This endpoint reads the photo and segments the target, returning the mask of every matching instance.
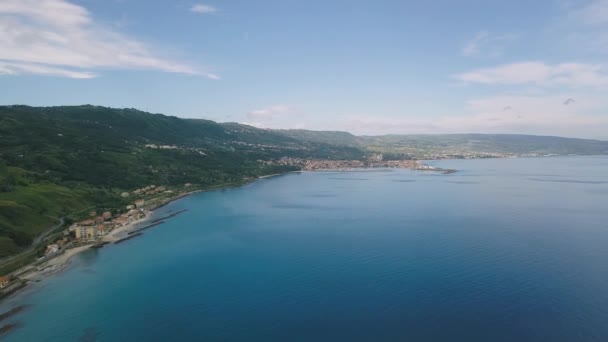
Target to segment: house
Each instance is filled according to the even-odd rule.
[[[46,251],[45,251],[44,255],[47,256],[57,253],[59,250],[59,246],[56,244],[50,244],[52,245],[47,245]]]
[[[77,226],[90,226],[95,224],[95,220],[94,219],[91,219],[82,221],[76,223]]]
[[[129,197],[129,193],[127,192],[122,192],[120,196],[124,198]]]
[[[108,229],[107,228],[104,224],[102,224],[97,226],[96,236],[102,236],[106,234]]]
[[[1,276],[0,279],[0,288],[3,288],[7,286],[10,280],[8,276]]]
[[[135,205],[127,205],[126,208],[128,210],[134,209],[135,207]]]
[[[94,238],[99,235],[98,234],[98,227],[96,226],[77,226],[75,230],[75,235],[76,239],[90,239]]]
[[[145,202],[145,200],[143,199],[139,199],[134,202],[134,203],[137,208],[143,207],[143,206]]]
[[[111,219],[112,217],[112,213],[110,211],[106,211],[102,214],[102,218],[105,220]]]
[[[128,223],[129,221],[129,219],[127,217],[122,216],[115,218],[112,222],[116,225],[121,226]]]

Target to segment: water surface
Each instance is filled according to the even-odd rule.
[[[401,170],[375,172],[291,174],[262,180],[241,188],[198,194],[175,202],[156,213],[157,217],[183,208],[189,211],[147,231],[139,238],[77,256],[68,270],[1,304],[3,311],[25,303],[32,306],[4,322],[20,322],[21,327],[5,337],[9,341],[112,341],[221,340],[240,341],[301,340],[524,341],[607,341],[608,333],[608,157],[571,157],[563,158],[444,161],[432,164],[461,171],[449,175]]]

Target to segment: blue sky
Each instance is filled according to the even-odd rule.
[[[608,139],[608,0],[468,1],[373,1],[369,0],[303,1],[281,0],[270,1],[52,0],[0,0],[0,104],[56,105],[87,104],[134,108],[177,116],[247,123],[259,127],[345,130],[360,134],[411,133],[455,133],[464,132],[541,134]]]

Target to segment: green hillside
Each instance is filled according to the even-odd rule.
[[[67,215],[97,208],[122,207],[125,203],[119,193],[153,184],[157,185],[180,186],[191,183],[203,188],[234,184],[263,175],[293,170],[295,167],[269,165],[266,161],[287,157],[310,159],[366,159],[371,153],[385,152],[385,158],[410,159],[477,157],[510,155],[581,154],[608,154],[608,142],[603,141],[522,135],[492,135],[476,134],[356,136],[346,132],[295,130],[266,130],[236,123],[220,123],[198,119],[185,119],[131,109],[117,109],[87,105],[54,107],[0,106],[0,258],[29,247],[35,237]]]
[[[347,132],[335,131],[315,131],[299,129],[289,129],[287,130],[276,130],[276,132],[283,135],[300,141],[309,142],[316,142],[339,146],[346,146],[359,148],[364,146],[364,141],[359,137]]]
[[[239,124],[219,124],[208,120],[184,119],[130,109],[115,109],[93,106],[52,107],[2,106],[0,113],[0,258],[28,246],[35,236],[69,213],[104,204],[109,207],[122,205],[119,193],[152,184],[176,186],[191,183],[203,188],[226,184],[235,184],[257,176],[291,170],[290,167],[269,166],[259,161],[288,156],[303,158],[337,158],[350,159],[363,157],[363,151],[353,148],[329,145],[321,142],[303,142],[273,132]]]
[[[597,155],[608,154],[608,141],[547,136],[504,134],[430,134],[363,136],[356,136],[346,132],[297,130],[275,130],[275,132],[299,141],[308,142],[325,143],[338,146],[345,146],[363,149],[367,152],[378,152],[396,155],[394,157],[419,159],[449,157],[454,158],[463,157],[468,154],[496,154],[515,155],[519,156],[528,155],[545,155],[549,154],[562,155]]]
[[[431,156],[447,155],[454,157],[476,153],[523,155],[545,155],[549,154],[562,155],[597,155],[608,154],[608,142],[596,140],[543,136],[502,134],[440,134],[436,135],[392,135],[359,137],[361,144],[371,151],[408,155],[414,158],[425,158]]]

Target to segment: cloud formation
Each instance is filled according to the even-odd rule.
[[[468,83],[476,83],[490,85],[518,85],[527,84],[547,86],[590,87],[603,87],[608,86],[608,72],[605,66],[600,65],[577,63],[563,63],[554,65],[550,65],[542,62],[520,62],[489,68],[479,69],[453,76],[458,80]]]
[[[18,75],[23,73],[30,74],[34,74],[51,76],[68,77],[66,78],[85,79],[97,77],[97,75],[91,72],[70,70],[65,68],[48,66],[38,64],[18,63],[9,63],[0,61],[0,75]]]
[[[336,114],[284,116],[271,121],[258,118],[246,120],[247,124],[262,128],[296,128],[317,130],[346,131],[359,135],[404,134],[477,133],[529,134],[608,139],[608,118],[605,114],[605,108],[608,108],[608,98],[601,96],[602,91],[591,92],[586,90],[557,92],[553,94],[542,93],[512,95],[508,94],[475,98],[465,102],[462,110],[447,110],[441,114],[426,116],[418,114],[404,106],[400,112],[391,114],[369,113],[350,113]],[[564,99],[576,99],[576,103],[564,106]]]
[[[157,56],[147,45],[96,23],[89,12],[83,7],[71,3],[65,0],[1,0],[0,5],[0,73],[13,75],[24,74],[48,75],[73,78],[90,78],[98,76],[93,70],[108,69],[154,70],[159,71],[204,76],[216,80],[217,76],[198,67]]]
[[[454,114],[446,115],[430,118],[406,115],[395,117],[368,115],[352,115],[342,117],[332,122],[322,123],[318,122],[307,125],[308,129],[346,130],[356,134],[426,134],[449,133],[510,133],[571,136],[608,139],[608,116],[595,113],[608,105],[608,100],[599,100],[593,97],[580,94],[581,100],[577,102],[577,106],[567,106],[563,104],[564,94],[558,95],[531,96],[521,95],[503,95],[477,99],[466,102],[466,112],[458,115]],[[512,108],[505,111],[508,107]]]
[[[485,30],[479,32],[463,46],[461,53],[463,56],[470,57],[485,54],[494,57],[503,54],[504,44],[517,39],[517,35],[511,33],[499,35],[492,34]]]
[[[589,25],[595,25],[608,24],[608,0],[596,0],[590,2],[584,6],[578,9],[571,11],[573,15],[582,22]]]
[[[270,120],[275,117],[281,115],[292,112],[293,108],[289,106],[280,104],[276,105],[267,108],[261,109],[257,109],[247,113],[247,117],[251,119],[255,119]]]
[[[190,11],[195,13],[206,14],[213,13],[217,12],[217,9],[214,7],[209,5],[201,4],[194,4],[190,9]]]

